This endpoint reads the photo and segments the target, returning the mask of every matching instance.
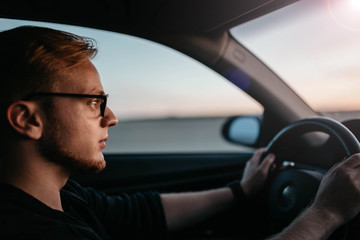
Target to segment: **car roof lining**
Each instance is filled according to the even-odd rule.
[[[149,35],[153,34],[194,33],[205,33],[228,30],[231,27],[276,10],[297,1],[298,0],[254,0],[250,1],[228,0],[154,0],[88,0],[85,5],[83,1],[71,0],[47,0],[39,1],[17,0],[5,0],[1,2],[0,12],[0,16],[10,18],[14,18],[62,23],[96,28],[113,31],[138,35],[144,34]],[[234,6],[240,6],[235,9]]]

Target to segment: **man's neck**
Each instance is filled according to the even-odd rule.
[[[30,161],[23,160],[18,162],[12,158],[13,164],[11,166],[7,166],[1,174],[1,181],[5,182],[18,188],[29,194],[51,208],[56,210],[63,211],[61,201],[60,190],[66,183],[69,177],[61,167],[51,163],[37,159],[33,159]]]
[[[46,205],[51,208],[56,210],[63,211],[63,210],[60,193],[61,188],[58,184],[54,183],[51,181],[46,182],[42,181],[38,181],[38,179],[29,179],[27,183],[25,183],[22,181],[18,181],[8,182],[12,185],[22,190],[32,196]]]

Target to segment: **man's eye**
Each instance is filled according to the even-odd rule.
[[[90,106],[95,108],[99,106],[101,103],[101,99],[95,98],[97,99],[92,99],[89,103]]]

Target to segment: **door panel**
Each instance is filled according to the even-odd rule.
[[[105,155],[107,166],[104,171],[97,174],[89,174],[72,177],[85,186],[90,186],[98,190],[103,191],[109,194],[115,194],[123,191],[128,192],[147,190],[156,190],[161,192],[172,191],[185,191],[205,189],[221,186],[234,179],[240,179],[243,169],[247,160],[251,157],[252,153],[219,153],[215,154],[143,154],[125,155],[109,154]]]

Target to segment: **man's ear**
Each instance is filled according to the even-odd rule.
[[[9,124],[13,127],[15,131],[29,138],[37,140],[42,136],[43,125],[42,120],[40,116],[40,110],[37,104],[33,102],[23,101],[17,101],[10,105],[7,110],[7,117]]]

